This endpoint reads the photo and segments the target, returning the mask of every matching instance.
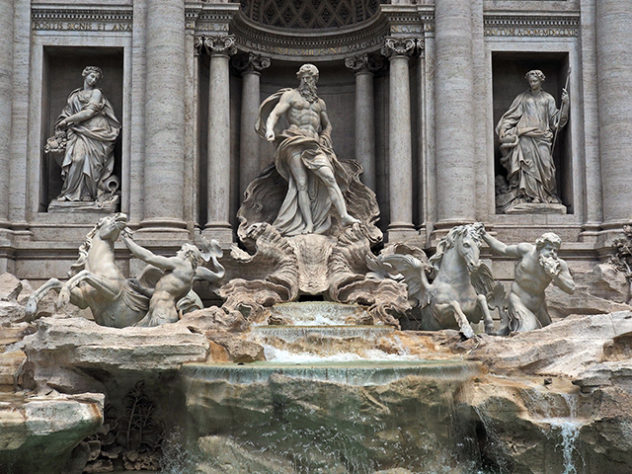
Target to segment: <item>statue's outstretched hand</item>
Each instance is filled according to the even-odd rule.
[[[125,227],[121,232],[121,234],[124,239],[128,239],[132,240],[133,232],[129,227]]]
[[[275,135],[274,131],[270,130],[271,131],[267,131],[265,137],[267,141],[271,142],[275,140]]]
[[[570,99],[569,100],[569,95],[566,89],[562,89],[561,100],[563,104],[568,104]]]

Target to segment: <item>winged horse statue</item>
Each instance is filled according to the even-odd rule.
[[[490,309],[501,308],[504,297],[504,290],[501,284],[496,283],[488,267],[479,261],[482,238],[483,224],[475,223],[452,228],[444,238],[438,243],[436,253],[429,259],[430,269],[418,259],[410,255],[395,254],[377,257],[381,264],[391,277],[405,282],[408,287],[409,298],[418,302],[422,313],[421,330],[457,329],[467,338],[474,337],[474,332],[470,323],[478,323],[483,319],[486,333],[493,333],[494,325]],[[429,283],[427,269],[433,278]]]

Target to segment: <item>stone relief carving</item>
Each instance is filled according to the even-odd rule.
[[[89,65],[81,72],[84,79],[83,87],[72,91],[68,97],[66,105],[57,120],[55,126],[55,135],[47,140],[45,152],[55,158],[62,170],[63,187],[60,194],[49,206],[49,210],[64,208],[91,207],[88,203],[92,203],[92,207],[105,209],[112,212],[118,203],[119,179],[113,174],[114,166],[114,146],[120,131],[121,125],[115,116],[111,104],[96,85],[103,76],[102,69]]]
[[[506,256],[515,257],[520,260],[515,267],[515,274],[506,303],[506,312],[501,312],[502,320],[498,334],[505,335],[511,332],[521,332],[533,330],[551,324],[551,319],[548,312],[545,299],[545,290],[551,282],[568,294],[572,294],[576,287],[566,262],[558,257],[557,253],[561,244],[561,238],[552,232],[544,233],[534,244],[526,243],[507,245],[496,239],[484,231],[481,236],[495,253]]]
[[[565,88],[562,92],[562,101],[561,108],[557,109],[554,98],[541,88],[546,76],[539,70],[531,70],[525,76],[531,89],[518,95],[499,121],[496,128],[502,154],[501,163],[507,171],[506,182],[497,176],[497,210],[502,213],[554,212],[565,213],[567,209],[562,205],[556,190],[556,169],[552,155],[555,135],[567,124],[569,109],[569,97]]]
[[[26,319],[36,318],[38,302],[51,290],[58,291],[57,308],[69,303],[83,309],[90,308],[96,323],[105,326],[120,328],[134,325],[151,326],[177,321],[179,312],[184,313],[203,307],[201,300],[191,288],[194,280],[204,280],[215,283],[223,277],[224,269],[218,262],[221,252],[216,241],[203,242],[204,251],[200,251],[195,245],[185,244],[175,257],[159,257],[131,241],[126,214],[119,213],[102,218],[88,234],[85,241],[79,249],[79,257],[69,272],[70,279],[63,283],[55,278],[48,280],[30,296],[26,306]],[[124,240],[134,255],[149,263],[137,278],[126,278],[115,263],[114,244],[123,231],[125,235]],[[199,264],[211,260],[215,271],[204,268]]]
[[[483,318],[486,333],[492,333],[494,328],[490,310],[499,307],[502,303],[504,292],[501,285],[496,283],[488,267],[479,261],[480,247],[485,230],[481,223],[453,227],[438,244],[436,252],[425,265],[418,257],[408,254],[395,253],[378,256],[375,268],[376,273],[406,282],[409,297],[421,310],[420,328],[424,330],[458,329],[464,337],[470,338],[475,335],[470,323],[479,323]]]

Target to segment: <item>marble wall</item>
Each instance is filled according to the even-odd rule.
[[[480,219],[504,241],[530,240],[546,229],[558,232],[564,240],[563,257],[582,264],[605,258],[610,241],[624,221],[632,220],[632,201],[623,198],[632,182],[632,99],[632,69],[626,47],[632,42],[632,3],[622,0],[513,1],[505,0],[400,1],[381,4],[378,14],[364,23],[325,31],[288,32],[246,21],[239,13],[239,3],[218,1],[190,2],[183,0],[119,0],[108,2],[0,0],[1,26],[13,41],[3,42],[0,52],[0,111],[4,117],[0,131],[0,209],[0,267],[35,281],[64,274],[80,242],[100,213],[46,213],[46,205],[61,184],[55,170],[44,167],[42,148],[66,94],[81,85],[78,71],[89,62],[105,69],[104,92],[112,102],[123,126],[117,150],[117,172],[121,178],[121,210],[127,213],[140,241],[155,252],[170,253],[197,228],[228,246],[235,240],[232,230],[247,176],[272,162],[272,145],[254,140],[247,127],[257,107],[248,106],[282,87],[294,87],[296,69],[304,62],[314,62],[321,70],[319,93],[327,102],[333,126],[333,140],[340,158],[365,158],[371,175],[364,178],[376,192],[382,217],[380,225],[389,240],[404,239],[430,249],[451,225]],[[517,93],[525,89],[524,72],[537,66],[548,76],[543,88],[558,99],[568,66],[573,68],[570,83],[571,109],[569,123],[558,139],[558,186],[568,214],[498,215],[495,205],[494,179],[499,169],[495,123]],[[236,67],[234,57],[252,53],[269,58],[272,64],[247,70]],[[344,60],[365,55],[382,58],[382,66],[350,68]]]

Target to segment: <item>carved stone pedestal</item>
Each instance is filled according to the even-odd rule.
[[[58,213],[67,212],[96,212],[103,213],[104,215],[116,212],[118,208],[120,199],[119,196],[115,196],[106,201],[63,201],[55,199],[56,200],[51,201],[48,207],[48,212],[54,212]]]
[[[543,203],[519,203],[514,205],[509,206],[504,210],[505,214],[567,214],[567,208],[563,204]]]

